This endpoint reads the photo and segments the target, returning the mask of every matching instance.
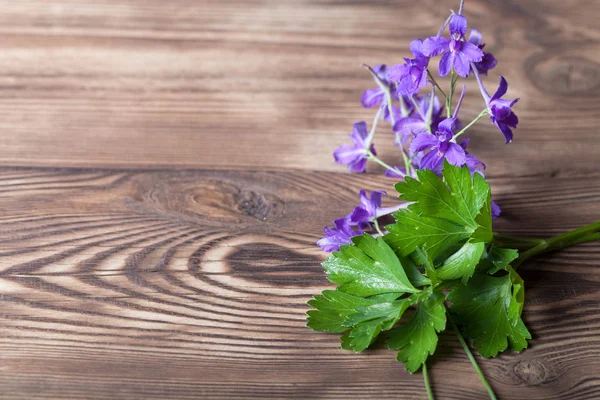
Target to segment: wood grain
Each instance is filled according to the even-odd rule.
[[[360,63],[397,63],[408,53],[408,40],[436,32],[450,7],[457,7],[458,0],[433,1],[247,0],[124,0],[24,0],[0,2],[0,96],[1,164],[30,166],[193,167],[232,169],[270,169],[293,168],[343,171],[331,161],[331,151],[346,139],[354,121],[372,119],[372,111],[360,109],[359,99],[363,90],[374,85]],[[490,123],[477,126],[472,149],[498,175],[590,172],[599,170],[600,141],[595,133],[599,120],[596,111],[600,94],[600,29],[594,17],[600,14],[600,3],[592,0],[550,1],[497,1],[467,2],[467,17],[484,32],[488,46],[501,62],[488,79],[490,87],[496,86],[499,74],[505,75],[512,86],[509,95],[522,98],[517,110],[522,121],[513,146],[503,146],[502,137]],[[375,143],[385,159],[393,163],[398,156],[390,136]],[[481,109],[476,86],[471,86],[464,115],[477,115]],[[222,146],[233,140],[237,146]]]
[[[363,90],[374,85],[359,63],[395,63],[407,54],[407,41],[433,33],[458,1],[358,0],[0,0],[0,357],[0,399],[424,399],[422,376],[407,374],[382,345],[361,355],[340,350],[336,336],[312,332],[305,327],[306,300],[329,285],[319,264],[325,256],[314,245],[324,225],[354,207],[359,189],[389,189],[393,182],[378,175],[348,175],[330,159],[332,150],[346,140],[352,122],[373,117],[358,101]],[[510,97],[522,97],[517,109],[521,121],[513,144],[506,146],[493,126],[481,123],[472,133],[471,150],[486,163],[495,196],[505,211],[495,228],[506,233],[546,236],[598,220],[600,213],[600,141],[598,137],[600,93],[600,2],[591,0],[490,0],[467,3],[467,18],[484,33],[488,47],[501,62],[486,81],[492,88],[501,73],[510,81]],[[599,244],[593,242],[523,265],[527,291],[525,318],[534,336],[530,350],[480,362],[501,399],[600,399],[600,293]],[[438,399],[487,399],[487,395],[455,338],[444,333],[430,370]],[[376,141],[378,151],[389,164],[397,159],[391,136],[382,129]],[[462,111],[475,117],[480,110],[477,90],[471,85]]]
[[[353,206],[359,188],[389,187],[394,181],[381,177],[316,172],[136,171],[7,168],[0,170],[0,208],[4,210],[0,226],[0,386],[3,398],[160,398],[179,399],[282,398],[343,399],[350,398],[424,398],[421,376],[407,374],[391,352],[381,347],[360,355],[340,350],[336,336],[309,331],[305,326],[306,301],[328,285],[319,263],[325,257],[314,244],[321,228],[331,217]],[[502,399],[593,399],[599,397],[600,273],[597,263],[600,247],[596,242],[554,255],[522,267],[527,286],[526,320],[534,335],[531,350],[481,362],[484,369]],[[505,217],[498,221],[498,230],[541,236],[589,222],[599,214],[600,183],[597,175],[585,178],[556,178],[544,181],[534,178],[492,178],[496,196],[505,209]],[[431,369],[437,395],[443,399],[485,399],[486,395],[454,337],[444,333]]]

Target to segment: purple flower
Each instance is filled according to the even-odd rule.
[[[467,147],[469,142],[469,138],[465,138],[461,141],[460,145],[465,152],[466,160],[465,164],[468,168],[472,175],[477,172],[483,176],[485,172],[482,172],[486,169],[486,165],[477,159],[477,157],[467,152]]]
[[[316,243],[326,252],[338,251],[341,245],[347,245],[352,244],[351,238],[362,234],[362,230],[360,228],[356,231],[351,227],[347,218],[341,218],[334,221],[334,228],[326,227],[324,229],[325,236]]]
[[[388,80],[388,70],[387,66],[382,64],[383,65],[378,65],[371,69],[371,68],[367,66],[374,75],[374,78],[378,84],[378,88],[368,89],[364,92],[361,98],[361,103],[364,108],[372,108],[378,106],[382,108],[384,120],[388,121],[390,118],[390,114],[388,106],[387,92],[389,91],[392,97],[392,99],[398,101],[399,99],[396,93],[397,91],[395,85]]]
[[[489,70],[494,68],[497,64],[497,60],[491,53],[483,52],[483,56],[481,61],[474,63],[479,73],[487,76]],[[482,36],[481,32],[475,29],[471,29],[470,35],[468,41],[476,46],[482,51],[486,45],[482,43]]]
[[[371,89],[367,89],[363,94],[361,98],[361,102],[363,107],[368,108],[372,108],[386,103],[386,92],[385,88],[383,88],[378,84],[378,88]],[[377,76],[381,82],[389,88],[390,84],[388,80],[388,75],[387,66],[383,64],[379,65],[376,65],[372,70]]]
[[[439,55],[442,55],[439,66],[439,76],[446,76],[453,68],[458,75],[466,78],[469,74],[471,62],[481,62],[483,58],[483,52],[474,44],[464,40],[464,36],[467,28],[467,21],[464,16],[455,14],[451,17],[449,28],[452,37],[450,39],[438,36],[427,38],[423,43],[422,49],[425,56],[431,57]]]
[[[454,131],[457,127],[458,122],[456,118],[447,118],[439,124],[438,129],[435,135],[425,134],[417,135],[412,142],[410,148],[411,152],[416,152],[429,150],[429,152],[422,157],[420,164],[420,169],[429,169],[438,174],[442,171],[444,158],[451,164],[457,166],[463,166],[466,162],[466,155],[464,149],[459,145],[451,141],[454,135]]]
[[[333,154],[336,163],[344,164],[348,166],[348,170],[351,172],[364,173],[369,153],[369,151],[375,155],[375,150],[372,144],[368,150],[367,148],[367,140],[368,136],[367,125],[363,120],[354,124],[353,133],[349,135],[355,145],[343,145],[336,149]]]
[[[513,133],[511,128],[516,128],[519,121],[517,116],[512,110],[512,106],[518,102],[519,98],[512,100],[505,100],[500,98],[507,92],[508,86],[507,81],[501,75],[500,80],[499,88],[489,101],[488,106],[491,116],[491,120],[499,129],[504,135],[507,143],[511,142],[513,138]]]
[[[428,84],[427,75],[427,71],[429,60],[423,53],[423,43],[421,39],[416,39],[410,43],[410,48],[415,58],[411,59],[405,58],[405,64],[397,64],[391,67],[389,73],[389,79],[397,83],[399,95],[406,95],[411,96],[417,93],[420,89]]]
[[[498,204],[494,201],[492,199],[491,205],[491,209],[492,219],[496,219],[497,218],[501,215],[502,211]]]
[[[384,115],[383,117],[386,122],[397,121],[402,118],[402,111],[400,107],[394,105],[393,107],[392,105],[392,114],[389,113],[389,108],[388,110],[386,106],[386,110],[384,111]]]
[[[439,123],[443,119],[441,116],[443,109],[437,96],[431,97],[433,94],[426,94],[416,101],[419,106],[419,110],[426,115],[422,115],[416,111],[409,117],[399,119],[391,129],[396,133],[396,144],[399,146],[406,143],[413,135],[429,132],[430,127],[432,131],[436,131]],[[427,115],[431,114],[431,125],[427,126]]]
[[[381,209],[382,195],[388,194],[384,191],[372,191],[370,199],[366,194],[366,190],[361,190],[359,195],[361,204],[355,208],[349,216],[351,223],[368,223],[379,216],[377,212]]]

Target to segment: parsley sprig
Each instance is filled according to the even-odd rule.
[[[521,263],[532,256],[586,241],[599,239],[600,224],[596,223],[550,239],[521,239],[492,233],[490,185],[480,174],[471,174],[467,167],[456,167],[446,162],[441,177],[428,170],[419,170],[417,179],[407,177],[395,186],[401,198],[412,203],[394,214],[396,222],[386,227],[387,234],[375,238],[368,234],[354,237],[351,245],[341,246],[340,251],[333,253],[323,264],[329,280],[339,286],[334,290],[327,290],[309,302],[308,326],[314,330],[341,334],[341,348],[360,352],[370,347],[384,331],[388,348],[397,351],[397,358],[411,374],[426,366],[426,360],[436,351],[439,333],[448,328],[455,330],[491,397],[495,396],[466,344],[468,340],[482,357],[493,357],[509,348],[518,352],[526,348],[531,336],[521,316],[524,303],[524,282],[516,270]]]

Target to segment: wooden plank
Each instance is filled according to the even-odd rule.
[[[336,336],[309,331],[305,326],[306,301],[328,285],[319,263],[325,257],[314,244],[327,221],[354,206],[359,188],[389,188],[393,181],[380,176],[311,172],[165,171],[29,168],[0,168],[0,363],[0,389],[3,399],[62,398],[229,399],[233,398],[282,399],[424,399],[421,374],[409,375],[383,345],[362,355],[340,350]],[[527,264],[521,269],[528,288],[524,317],[534,335],[530,348],[520,354],[509,353],[480,363],[501,399],[594,399],[600,397],[600,271],[597,264],[600,244],[590,243]],[[506,213],[496,224],[499,231],[529,235],[549,235],[590,222],[600,214],[598,174],[564,178],[500,177],[491,179],[495,195]],[[483,399],[488,398],[455,338],[445,333],[430,369],[437,396],[442,399]]]
[[[408,40],[436,32],[448,9],[457,6],[457,0],[439,2],[304,0],[175,0],[167,2],[156,0],[22,0],[0,2],[0,95],[1,165],[140,167],[193,167],[229,169],[273,169],[292,168],[340,171],[344,168],[332,163],[331,150],[344,142],[354,120],[371,120],[372,112],[361,109],[358,101],[363,90],[374,85],[359,63],[396,63],[407,54]],[[502,72],[511,82],[511,96],[522,98],[517,110],[522,121],[512,146],[503,146],[501,136],[491,124],[482,124],[474,133],[473,150],[495,173],[504,175],[591,172],[599,169],[600,142],[596,133],[600,120],[596,108],[600,92],[599,57],[600,30],[594,17],[600,13],[600,3],[585,0],[561,1],[530,0],[518,2],[468,2],[467,17],[484,32],[488,46],[501,61],[488,80],[493,87]],[[390,135],[375,141],[384,159],[392,163],[398,158]],[[480,111],[477,91],[472,84],[464,114],[475,116]]]

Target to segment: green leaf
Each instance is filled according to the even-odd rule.
[[[421,246],[434,260],[447,249],[455,244],[468,239],[472,242],[487,242],[492,240],[490,194],[489,185],[480,174],[471,175],[467,167],[459,168],[446,163],[443,172],[444,181],[430,170],[418,170],[418,180],[409,177],[395,186],[401,194],[400,199],[414,202],[408,208],[398,211],[395,216],[397,222],[387,227],[390,234],[386,240],[393,248],[398,249],[401,255],[406,256]]]
[[[432,285],[430,279],[421,272],[415,263],[411,258],[411,256],[403,256],[398,252],[394,251],[403,266],[409,280],[414,287],[419,287],[428,285]],[[386,240],[391,236],[385,235],[382,239]]]
[[[380,332],[391,329],[394,325],[401,317],[404,312],[411,304],[409,298],[392,302],[380,303],[367,306],[358,307],[355,313],[349,315],[344,324],[353,329],[341,338],[342,348],[359,352],[367,348],[375,339]]]
[[[520,316],[524,299],[523,280],[513,271],[508,275],[501,277],[494,277],[481,273],[475,274],[469,281],[467,285],[460,285],[453,287],[447,299],[453,303],[450,310],[457,323],[462,326],[466,337],[470,338],[480,354],[484,357],[493,357],[504,350],[509,346],[516,351],[521,351],[527,347],[527,341],[531,336]]]
[[[381,237],[376,239],[366,233],[365,235],[353,238],[355,246],[342,246],[340,252],[335,253],[322,264],[329,275],[328,279],[332,282],[339,284],[338,290],[351,294],[365,297],[385,293],[414,293],[420,291],[411,284],[403,267],[395,253],[385,242]]]
[[[517,324],[521,316],[524,305],[524,282],[522,278],[516,273],[516,271],[509,266],[507,269],[509,272],[508,276],[511,281],[512,287],[512,294],[508,309],[508,314],[510,322],[513,326]]]
[[[458,251],[446,259],[441,267],[437,271],[437,276],[443,280],[447,280],[462,279],[462,283],[466,283],[473,274],[482,256],[485,249],[485,244],[481,242],[476,243],[466,242]]]
[[[433,354],[436,348],[438,340],[437,333],[445,329],[446,321],[446,313],[444,305],[444,295],[438,292],[435,292],[419,304],[413,317],[404,325],[394,330],[390,331],[390,338],[387,343],[390,349],[399,350],[397,357],[398,361],[405,362],[405,367],[409,372],[413,373],[419,369],[426,360],[428,356]]]
[[[488,274],[493,274],[501,270],[507,270],[507,269],[511,262],[517,259],[519,255],[518,251],[514,249],[508,249],[499,247],[492,245],[485,256],[481,260],[479,268],[483,270],[487,271]]]
[[[489,185],[483,176],[477,173],[472,176],[468,168],[465,167],[461,168],[453,166],[446,162],[444,168],[443,175],[450,189],[458,207],[459,212],[464,216],[468,216],[468,221],[472,227],[476,228],[480,225],[476,220],[482,209],[490,200],[490,190]],[[491,210],[489,214],[491,219]]]
[[[331,290],[326,290],[320,295],[309,301],[307,304],[316,309],[307,312],[308,318],[307,326],[314,330],[335,333],[341,333],[347,331],[348,327],[344,326],[343,324],[348,316],[355,312],[357,308],[374,304],[374,300],[351,295],[342,292]]]
[[[418,263],[422,265],[428,278],[431,282],[431,287],[436,287],[440,282],[437,275],[437,271],[435,269],[434,264],[429,254],[420,248],[417,248],[414,253],[410,256]]]
[[[471,236],[471,242],[488,242],[492,241],[493,237],[492,226],[491,203],[491,194],[492,193],[488,192],[488,200],[483,206],[480,212],[477,216],[475,220],[479,226]]]

